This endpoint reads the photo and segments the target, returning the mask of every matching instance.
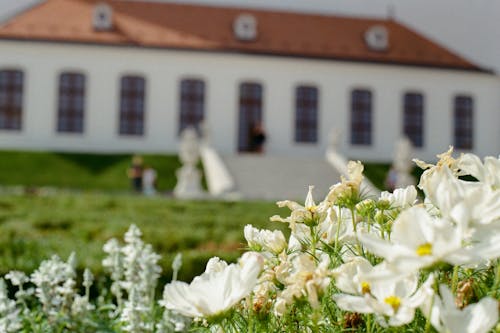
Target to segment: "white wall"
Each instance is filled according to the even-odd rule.
[[[367,160],[391,160],[394,142],[401,133],[402,94],[407,90],[418,90],[425,94],[425,148],[415,151],[418,158],[433,159],[436,153],[444,151],[452,141],[452,103],[454,94],[465,93],[473,95],[475,107],[474,152],[480,155],[498,155],[500,148],[500,93],[500,81],[497,77],[482,73],[411,67],[246,55],[117,47],[0,41],[0,67],[18,66],[25,71],[25,85],[23,119],[23,130],[19,133],[0,130],[0,148],[96,151],[128,151],[173,152],[177,150],[177,137],[179,98],[179,81],[185,77],[196,77],[204,79],[206,84],[206,118],[215,148],[224,153],[232,153],[237,151],[238,86],[241,81],[252,80],[262,82],[264,91],[264,123],[269,137],[266,149],[269,153],[286,155],[319,156],[325,152],[330,128],[335,127],[344,133],[341,149],[347,156]],[[56,132],[56,119],[58,74],[65,70],[78,70],[86,73],[87,85],[86,90],[85,130],[84,134],[61,134]],[[141,137],[127,137],[118,135],[118,112],[119,80],[123,74],[140,74],[146,78],[146,108],[145,135]],[[301,83],[314,84],[320,89],[319,144],[297,144],[293,143],[294,103],[294,88]],[[373,145],[369,147],[354,147],[349,144],[349,125],[350,91],[357,86],[373,89]]]

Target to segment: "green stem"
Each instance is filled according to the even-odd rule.
[[[311,253],[314,258],[316,255],[316,251],[317,239],[315,230],[314,226],[310,226],[311,244]]]
[[[350,208],[353,228],[354,233],[356,236],[357,230],[357,225],[355,215],[355,211],[353,207]],[[362,250],[361,245],[357,237],[356,238],[356,249],[358,253],[356,253],[360,256],[362,256]]]
[[[340,207],[339,210],[339,211],[337,223],[337,227],[335,239],[335,253],[337,256],[338,250],[338,244],[340,231],[342,219],[342,211]]]
[[[453,293],[457,292],[456,291],[458,280],[458,270],[459,266],[455,265],[453,269],[452,281],[452,285],[451,288]]]
[[[493,290],[492,290],[494,298],[495,297],[497,297],[499,289],[500,289],[500,264],[499,266],[500,261],[498,259],[496,262],[496,269],[495,278],[493,286]]]
[[[436,296],[432,296],[431,301],[430,307],[429,308],[429,312],[427,313],[425,327],[424,333],[429,333],[431,328],[431,319],[432,309],[434,301],[434,297]]]

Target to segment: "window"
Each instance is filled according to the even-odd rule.
[[[358,145],[370,145],[372,140],[372,95],[371,91],[358,89],[352,91],[351,96],[351,144]]]
[[[424,102],[423,95],[419,93],[406,93],[404,96],[403,132],[410,140],[415,147],[422,147],[424,140],[423,128],[424,124]]]
[[[317,142],[318,138],[317,127],[318,129],[318,88],[311,86],[299,86],[296,90],[296,103],[295,126],[295,142],[313,143]]]
[[[180,93],[180,116],[179,133],[187,127],[193,127],[199,130],[198,125],[203,121],[204,115],[204,97],[205,85],[202,80],[189,79],[181,80]]]
[[[120,111],[120,120],[119,133],[122,135],[143,135],[144,131],[145,95],[145,82],[144,78],[137,76],[124,76],[121,80]]]
[[[0,70],[0,129],[13,130],[20,130],[22,123],[22,110],[23,88],[23,72],[18,70]]]
[[[252,141],[253,131],[257,126],[261,125],[262,119],[262,106],[263,90],[261,85],[257,83],[245,82],[240,85],[239,116],[238,150],[241,151],[253,151],[256,149],[255,145]]]
[[[454,102],[454,144],[455,148],[460,149],[473,149],[473,101],[472,97],[468,96],[456,96]]]
[[[75,73],[61,73],[59,80],[59,93],[57,127],[58,132],[64,132],[83,133],[84,106],[85,82],[85,77],[83,74]]]

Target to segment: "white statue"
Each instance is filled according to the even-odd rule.
[[[411,141],[405,136],[397,140],[395,147],[394,155],[394,159],[392,167],[396,174],[395,178],[395,188],[402,188],[411,185],[415,185],[415,180],[411,174],[413,166],[412,158],[413,152],[412,153],[413,147]]]
[[[332,151],[338,151],[340,141],[341,137],[341,132],[335,128],[332,128],[329,133],[328,138],[328,149]]]
[[[189,199],[192,198],[199,198],[203,196],[203,191],[201,185],[201,173],[196,167],[199,160],[199,146],[198,137],[195,128],[186,128],[181,134],[181,141],[179,151],[179,155],[180,159],[183,164],[181,168],[176,171],[177,181],[176,187],[174,189],[174,195],[179,198]]]

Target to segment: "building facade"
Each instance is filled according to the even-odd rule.
[[[415,145],[415,156],[432,160],[435,154],[453,145],[460,151],[496,156],[500,151],[500,81],[497,75],[486,72],[394,22],[207,7],[113,1],[105,5],[88,0],[50,0],[9,21],[0,30],[0,148],[70,151],[113,152],[177,152],[180,130],[187,126],[198,126],[203,121],[214,147],[223,154],[251,151],[251,129],[261,122],[267,134],[266,150],[267,154],[310,156],[324,155],[332,128],[340,134],[339,149],[348,157],[372,161],[391,160],[395,141],[406,134]],[[311,39],[289,30],[299,23],[319,29]],[[208,16],[216,22],[218,14],[222,32],[209,31],[197,17]],[[344,34],[339,45],[327,44],[330,25]],[[168,12],[177,17],[182,13],[192,22],[169,20]],[[49,14],[58,11],[66,15],[57,20]],[[280,29],[280,24],[289,25],[284,33]],[[104,21],[100,23],[98,14],[103,14]]]

